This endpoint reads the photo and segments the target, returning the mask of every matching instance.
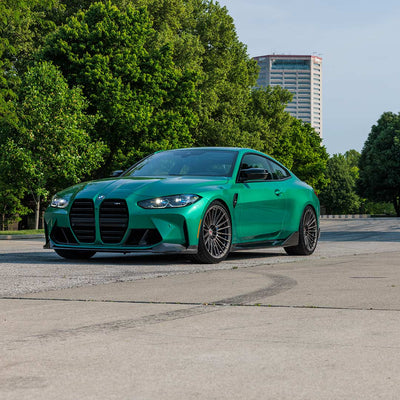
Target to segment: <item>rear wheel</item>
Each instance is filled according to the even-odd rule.
[[[300,224],[299,231],[299,243],[295,246],[285,247],[286,253],[290,255],[311,255],[314,251],[317,245],[318,239],[318,227],[317,218],[314,210],[311,206],[307,206],[304,211],[302,217]]]
[[[82,260],[91,258],[97,252],[93,251],[77,250],[72,250],[54,249],[57,254],[62,257],[68,259],[80,259]]]
[[[198,253],[192,256],[192,260],[199,263],[218,263],[224,260],[228,256],[232,241],[232,226],[229,213],[225,206],[219,201],[214,201],[208,208],[205,213],[200,230],[199,237]]]

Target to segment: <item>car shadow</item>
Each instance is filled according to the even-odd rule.
[[[94,267],[101,264],[118,265],[147,265],[151,266],[162,265],[186,265],[192,263],[187,255],[171,254],[155,255],[153,254],[145,255],[106,253],[98,253],[92,258],[88,260],[70,260],[64,259],[51,250],[43,250],[35,252],[4,252],[0,254],[0,264],[49,264],[82,265],[93,265]],[[320,241],[324,243],[335,242],[383,242],[400,243],[400,231],[387,232],[375,231],[329,231],[321,233]],[[258,250],[251,250],[235,251],[230,254],[226,261],[231,262],[252,259],[261,259],[287,256],[283,248],[277,248],[271,249],[266,248]]]
[[[62,258],[52,251],[45,251],[33,252],[9,253],[4,253],[0,254],[0,264],[10,263],[13,264],[55,264],[78,265],[91,265],[95,266],[100,264],[119,265],[154,265],[187,264],[191,262],[188,259],[181,255],[128,255],[112,253],[98,253],[92,258],[85,260],[70,260]]]
[[[79,265],[93,266],[106,264],[111,265],[145,265],[154,266],[175,264],[176,265],[187,265],[193,263],[187,255],[176,254],[150,255],[142,255],[110,253],[99,253],[87,260],[71,260],[65,259],[59,256],[54,252],[49,250],[35,252],[5,253],[0,254],[0,264],[36,264]],[[279,256],[287,256],[282,248],[282,252],[269,252],[265,250],[251,251],[249,250],[232,252],[225,261],[236,261],[252,259],[271,258]]]

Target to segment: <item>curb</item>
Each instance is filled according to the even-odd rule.
[[[386,220],[384,221],[394,220],[398,221],[400,217],[377,217],[369,215],[366,216],[362,215],[321,215],[319,220],[326,220],[324,221],[331,220],[329,221],[342,220],[340,221],[346,220],[348,221],[353,220],[368,219],[369,221],[374,220],[381,220],[379,221]]]
[[[24,235],[17,235],[19,234],[13,235],[1,235],[0,233],[0,240],[14,240],[33,239],[44,239],[46,235],[42,234],[38,234]]]
[[[361,219],[372,218],[372,216],[368,214],[353,214],[349,215],[321,215],[320,218],[325,219]]]

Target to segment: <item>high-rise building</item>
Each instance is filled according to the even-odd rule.
[[[322,58],[316,56],[306,55],[277,55],[269,55],[254,57],[260,67],[260,71],[257,83],[260,86],[274,86],[278,85],[290,91],[293,95],[293,100],[287,105],[286,110],[293,116],[311,124],[322,138]]]

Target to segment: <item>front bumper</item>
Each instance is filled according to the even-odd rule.
[[[124,247],[112,248],[107,248],[103,246],[90,246],[86,247],[81,245],[76,246],[60,245],[56,244],[50,239],[44,246],[45,249],[55,249],[87,251],[105,252],[120,253],[126,254],[130,253],[141,254],[177,254],[181,253],[186,254],[196,254],[198,250],[198,246],[190,246],[186,247],[182,245],[178,244],[166,243],[161,243],[153,247],[149,248],[128,248]]]
[[[170,210],[166,209],[158,210],[148,210],[140,208],[134,203],[122,201],[109,200],[108,203],[112,202],[116,204],[110,215],[102,211],[102,205],[90,199],[85,199],[85,203],[90,203],[90,209],[79,209],[77,214],[72,207],[65,209],[59,209],[49,208],[45,214],[45,225],[46,243],[44,247],[48,249],[76,250],[102,252],[157,254],[170,253],[184,253],[193,254],[197,252],[198,238],[198,230],[201,222],[203,206],[199,203],[186,208]],[[118,208],[118,215],[113,212],[124,203],[122,214]]]

